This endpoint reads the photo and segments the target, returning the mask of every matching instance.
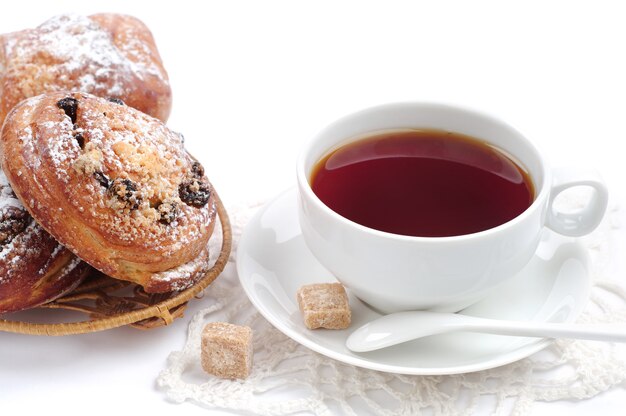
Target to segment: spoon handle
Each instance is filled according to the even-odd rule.
[[[364,325],[353,332],[346,341],[347,348],[356,352],[363,352],[376,350],[420,338],[433,335],[459,331],[487,333],[501,335],[547,338],[568,338],[615,342],[626,342],[626,324],[619,323],[613,324],[579,324],[509,321],[481,318],[457,314],[428,312],[422,311],[409,311],[396,313],[384,316]]]
[[[478,319],[468,322],[463,330],[471,332],[481,332],[493,334],[548,338],[566,338],[616,342],[626,342],[626,324],[575,324],[553,323],[521,322],[512,321],[506,322],[500,322],[495,320],[483,319]]]

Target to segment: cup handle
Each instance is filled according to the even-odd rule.
[[[602,219],[606,210],[608,201],[608,190],[597,171],[592,170],[588,170],[577,168],[554,168],[552,171],[552,186],[550,194],[546,224],[549,228],[563,235],[576,237],[586,235],[595,229]],[[575,212],[567,213],[557,211],[553,205],[556,198],[560,193],[567,189],[576,186],[588,186],[594,188],[590,199],[585,207]]]

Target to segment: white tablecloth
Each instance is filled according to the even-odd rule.
[[[0,14],[0,33],[36,26],[52,15],[64,12],[90,13],[115,10],[140,17],[152,30],[170,77],[174,95],[173,113],[168,124],[185,135],[188,149],[202,161],[210,178],[226,204],[266,200],[295,183],[295,159],[301,145],[317,131],[340,116],[362,108],[391,101],[425,100],[459,104],[482,110],[504,119],[536,143],[554,165],[587,165],[600,169],[609,187],[612,207],[623,201],[626,178],[624,145],[626,106],[625,12],[617,2],[517,2],[479,1],[402,2],[324,1],[123,2],[107,1],[10,2]],[[193,404],[174,405],[154,385],[170,351],[180,349],[185,341],[187,324],[194,311],[206,306],[202,300],[192,302],[185,316],[167,328],[146,332],[125,328],[81,336],[49,338],[0,333],[0,414],[114,412],[214,414]],[[537,403],[533,414],[546,415],[565,410],[572,414],[623,414],[626,395],[619,387],[585,402]],[[612,277],[626,276],[625,256],[613,258]]]

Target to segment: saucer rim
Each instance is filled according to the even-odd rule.
[[[251,293],[252,289],[244,282],[243,263],[241,258],[244,254],[248,239],[250,234],[249,229],[254,222],[258,221],[259,217],[277,201],[289,193],[297,194],[297,187],[294,185],[277,194],[260,207],[249,220],[243,229],[238,244],[236,256],[236,268],[239,281],[247,297],[257,310],[269,323],[288,337],[311,350],[338,361],[344,363],[367,369],[405,375],[421,375],[425,376],[462,374],[486,370],[513,363],[536,353],[551,345],[556,340],[549,338],[539,338],[534,341],[505,352],[494,355],[483,361],[465,365],[438,367],[422,367],[390,365],[358,357],[359,353],[350,352],[354,356],[323,346],[300,332],[295,331],[290,328],[271,312]],[[574,322],[579,316],[579,314],[563,322]]]

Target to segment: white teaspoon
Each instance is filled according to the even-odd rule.
[[[408,341],[428,336],[458,331],[475,332],[503,335],[548,338],[567,338],[619,342],[626,342],[626,324],[576,324],[510,321],[480,318],[460,314],[419,311],[410,311],[390,314],[377,319],[362,326],[353,332],[346,341],[347,348],[355,352],[366,352],[388,347]]]

